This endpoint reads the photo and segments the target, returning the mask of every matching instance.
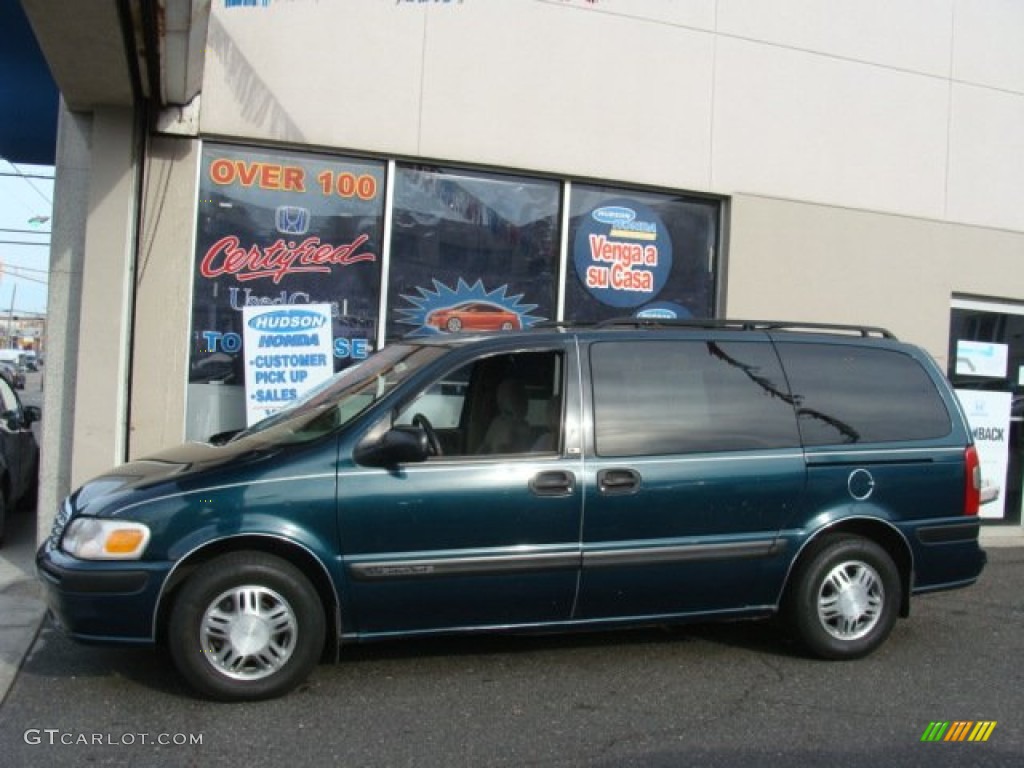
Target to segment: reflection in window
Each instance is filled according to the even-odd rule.
[[[596,450],[600,456],[628,456],[784,448],[800,445],[795,417],[778,361],[770,344],[746,342],[666,341],[634,341],[629,343],[605,342],[592,345],[591,353],[594,387]]]
[[[391,266],[389,282],[388,337],[392,339],[408,335],[432,335],[465,331],[515,330],[555,317],[558,275],[558,221],[560,185],[557,181],[420,166],[398,166],[395,179]]]
[[[777,345],[788,375],[799,417],[800,430],[806,446],[917,440],[943,437],[951,431],[950,417],[935,386],[919,363],[901,352],[836,344],[782,343]]]

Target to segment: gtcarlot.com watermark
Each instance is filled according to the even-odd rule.
[[[25,731],[23,735],[24,742],[29,745],[102,746],[135,746],[139,745],[158,746],[195,746],[203,744],[203,733],[97,733],[79,732],[48,728],[32,728]]]

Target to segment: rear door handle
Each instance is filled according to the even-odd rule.
[[[539,496],[567,496],[572,494],[575,489],[575,475],[571,472],[562,470],[543,471],[532,477],[529,484],[532,492]]]
[[[599,471],[597,475],[597,483],[599,492],[605,495],[623,495],[636,493],[640,489],[641,479],[640,474],[634,470],[622,468],[612,468]]]

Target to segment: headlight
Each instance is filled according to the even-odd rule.
[[[101,519],[84,517],[72,520],[63,537],[62,548],[65,552],[77,558],[89,560],[127,560],[141,558],[150,538],[150,529],[143,524],[113,519]]]

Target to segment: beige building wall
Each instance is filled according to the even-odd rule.
[[[84,245],[88,220],[91,161],[90,145],[92,126],[91,116],[70,113],[62,98],[59,109],[54,214],[51,241],[46,351],[48,364],[44,366],[43,419],[41,424],[39,496],[37,502],[37,530],[39,541],[46,536],[59,503],[71,488],[71,468],[74,451],[76,364],[78,349]],[[62,366],[53,361],[67,361]]]
[[[733,317],[772,318],[884,326],[901,338],[924,346],[944,368],[947,362],[950,302],[953,295],[1024,298],[1024,233],[965,226],[931,220],[739,194],[732,199],[726,315]]]
[[[194,240],[200,142],[191,139],[162,137],[152,141],[148,153],[141,212],[141,232],[136,271],[135,322],[132,355],[131,407],[128,458],[137,458],[181,442],[184,434],[192,280],[194,265]]]
[[[544,172],[727,195],[745,192],[1024,232],[1024,100],[1024,4],[1000,0],[776,0],[768,4],[757,0],[621,0],[538,2],[518,0],[467,0],[461,3],[418,3],[348,0],[344,3],[275,3],[260,9],[212,6],[200,128],[204,133]],[[301,44],[281,44],[281,29],[301,30]]]
[[[77,325],[78,343],[76,365],[73,452],[70,478],[73,487],[123,461],[125,447],[129,373],[128,353],[131,328],[132,288],[136,191],[135,122],[131,109],[105,108],[93,111],[89,148],[91,173],[89,178],[87,223],[85,232],[81,279],[82,301]]]

